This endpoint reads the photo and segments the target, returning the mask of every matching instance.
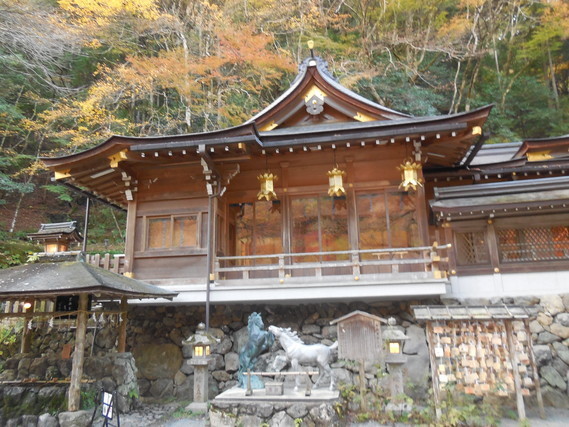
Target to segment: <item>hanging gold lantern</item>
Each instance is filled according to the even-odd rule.
[[[269,201],[276,200],[277,196],[274,190],[274,183],[279,177],[268,171],[261,174],[257,177],[260,183],[260,190],[257,196],[258,200],[264,200]]]
[[[403,164],[396,168],[401,171],[402,177],[402,181],[399,187],[400,189],[404,189],[405,191],[409,191],[409,189],[416,190],[418,186],[422,187],[422,180],[419,176],[419,172],[422,168],[421,164],[414,162],[410,160],[406,160]]]
[[[342,196],[346,194],[346,192],[343,186],[343,177],[345,176],[345,172],[341,170],[336,166],[332,170],[327,172],[329,179],[329,186],[328,195],[338,197]]]

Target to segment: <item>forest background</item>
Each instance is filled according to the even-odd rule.
[[[53,184],[37,157],[68,154],[90,148],[114,134],[141,136],[202,132],[241,124],[285,91],[297,73],[297,66],[308,54],[306,42],[314,39],[316,54],[328,61],[330,69],[343,85],[382,105],[417,116],[454,113],[496,103],[485,130],[491,143],[569,134],[569,2],[560,0],[125,0],[0,0],[0,268],[24,262],[30,248],[22,243],[27,232],[36,231],[40,223],[76,220],[82,225],[85,198]],[[90,248],[103,251],[122,251],[124,214],[95,203],[90,223]]]

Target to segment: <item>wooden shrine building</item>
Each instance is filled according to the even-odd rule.
[[[176,303],[309,302],[423,298],[433,296],[463,297],[517,295],[528,293],[535,274],[548,276],[547,292],[556,292],[568,275],[566,264],[569,252],[567,157],[568,137],[484,146],[483,127],[493,106],[456,114],[427,117],[412,117],[377,104],[341,86],[320,57],[309,57],[299,66],[299,74],[284,94],[241,126],[204,133],[137,138],[116,135],[88,151],[43,161],[54,173],[57,181],[127,210],[125,274],[179,292]]]

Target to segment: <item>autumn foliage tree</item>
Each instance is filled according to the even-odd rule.
[[[0,0],[0,179],[0,196],[13,210],[1,226],[7,230],[17,229],[17,209],[30,191],[46,188],[47,178],[35,162],[37,156],[78,151],[101,142],[113,134],[158,135],[206,131],[240,124],[263,108],[290,85],[297,64],[307,55],[306,40],[315,40],[315,53],[324,57],[343,84],[384,105],[418,116],[458,112],[489,103],[497,104],[486,127],[492,142],[569,134],[569,4],[562,0],[140,0]]]

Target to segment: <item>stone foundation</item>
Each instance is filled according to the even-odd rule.
[[[247,318],[254,311],[261,313],[266,327],[273,325],[292,328],[297,331],[306,344],[319,343],[330,345],[337,339],[336,326],[330,326],[330,321],[356,310],[361,310],[382,317],[396,316],[400,328],[411,337],[404,351],[409,356],[406,368],[409,373],[409,383],[406,391],[415,399],[423,399],[427,396],[429,368],[428,352],[424,330],[414,323],[409,308],[411,302],[399,303],[386,302],[374,304],[355,303],[351,304],[317,304],[290,306],[262,305],[241,306],[233,305],[218,305],[213,307],[210,323],[210,333],[219,339],[219,343],[213,346],[209,368],[209,398],[213,399],[219,393],[230,389],[236,385],[239,362],[238,352],[248,339]],[[193,369],[189,362],[191,355],[188,347],[182,346],[182,341],[194,333],[198,323],[204,321],[204,307],[163,306],[159,307],[139,306],[132,309],[129,313],[128,345],[132,348],[139,371],[139,384],[142,395],[160,398],[173,396],[182,400],[193,400]],[[341,361],[331,364],[338,382],[354,384],[358,373],[357,364]],[[270,352],[261,356],[255,371],[268,371],[276,356],[284,353],[277,341]],[[375,374],[378,367],[369,366],[366,378],[368,388],[377,388],[379,384]],[[437,303],[434,301],[414,301],[413,304]],[[329,386],[329,381],[324,381],[324,387]]]
[[[67,410],[67,398],[66,394],[70,383],[55,380],[63,380],[70,375],[71,367],[71,359],[56,359],[45,357],[34,357],[29,354],[20,354],[15,357],[7,360],[5,364],[6,370],[0,374],[0,381],[10,381],[27,380],[17,383],[0,385],[0,397],[2,401],[0,417],[0,425],[24,425],[22,417],[27,416],[36,416],[46,413],[55,413]],[[125,413],[130,411],[137,403],[138,396],[137,369],[131,353],[112,353],[102,357],[89,357],[85,359],[84,370],[84,378],[93,382],[82,384],[81,391],[94,400],[101,389],[117,393],[117,406],[120,412]],[[46,379],[51,382],[45,383]]]

